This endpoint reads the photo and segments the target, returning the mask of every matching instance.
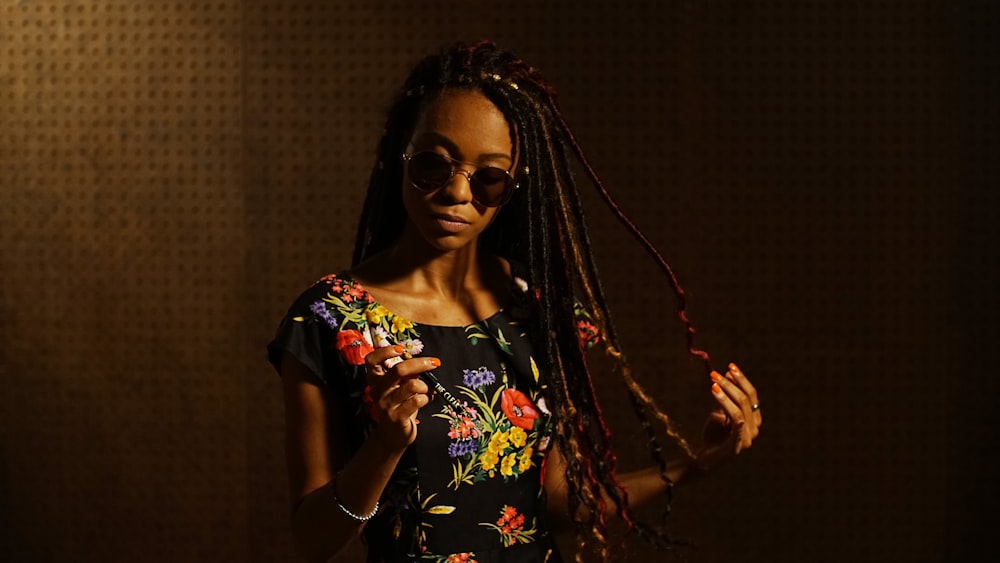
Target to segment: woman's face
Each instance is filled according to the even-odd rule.
[[[429,150],[459,162],[455,166],[462,172],[471,174],[488,165],[508,171],[513,168],[514,158],[510,127],[500,110],[480,92],[473,90],[446,90],[424,107],[405,152],[410,155]],[[408,217],[408,224],[403,236],[418,235],[439,251],[457,250],[475,242],[477,238],[491,223],[499,208],[484,206],[474,200],[467,175],[456,172],[441,188],[426,193],[414,188],[408,175],[404,174],[402,198]]]

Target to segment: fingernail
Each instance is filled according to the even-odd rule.
[[[399,345],[394,345],[393,349],[397,354],[401,354],[405,352],[405,348],[403,346]]]
[[[433,358],[429,358],[429,362],[432,366],[436,367],[440,367],[441,363],[440,359],[431,357]]]
[[[710,374],[711,379],[715,382],[717,382],[721,380],[722,376],[718,372],[713,370]]]
[[[717,383],[713,383],[711,388],[713,393],[717,395],[721,394],[722,392],[721,388]]]
[[[731,372],[735,375],[741,375],[739,368],[733,363],[729,363],[728,367]]]

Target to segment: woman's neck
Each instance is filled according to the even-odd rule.
[[[495,285],[499,279],[505,278],[503,264],[496,258],[480,252],[475,241],[457,249],[445,251],[430,246],[419,234],[409,233],[405,231],[395,244],[354,269],[353,273],[369,285],[412,294],[441,297],[446,299],[462,301],[471,292],[476,292]]]
[[[353,269],[350,274],[370,291],[375,299],[394,313],[418,323],[446,326],[462,326],[488,317],[504,306],[510,294],[510,287],[508,266],[502,259],[477,251],[474,245],[453,251],[430,253],[424,247],[423,252],[402,240],[397,244]]]
[[[433,294],[452,299],[458,299],[469,291],[481,288],[485,285],[483,258],[474,244],[454,251],[423,253],[414,252],[406,244],[402,243],[390,250],[387,256],[388,264],[407,285],[416,293]]]

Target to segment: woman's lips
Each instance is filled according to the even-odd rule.
[[[441,229],[449,233],[457,233],[469,227],[469,223],[458,217],[447,215],[435,215],[434,218]]]

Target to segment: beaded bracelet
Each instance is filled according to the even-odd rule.
[[[333,500],[341,511],[350,518],[358,522],[366,522],[372,518],[377,514],[379,507],[379,501],[377,500],[371,512],[365,515],[360,515],[356,514],[342,504],[336,492],[337,486],[337,479],[339,475],[338,473],[334,478],[331,490]]]

